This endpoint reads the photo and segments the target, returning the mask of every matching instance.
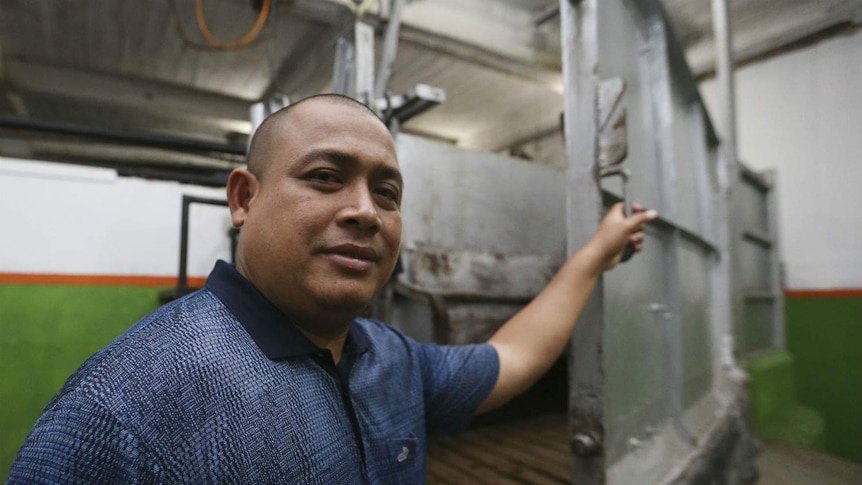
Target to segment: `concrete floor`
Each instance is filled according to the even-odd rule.
[[[757,485],[858,485],[862,484],[862,464],[847,461],[812,449],[779,442],[765,442],[762,447],[757,460],[760,476]]]

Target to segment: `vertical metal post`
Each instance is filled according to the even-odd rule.
[[[773,295],[773,306],[772,310],[773,322],[773,345],[777,348],[782,349],[786,347],[785,311],[784,304],[784,284],[781,263],[781,254],[779,242],[779,234],[775,174],[775,170],[770,170],[763,173],[764,179],[768,186],[768,190],[765,195],[766,199],[766,208],[769,237],[772,243],[770,249],[770,264],[771,270],[770,281],[771,291]]]
[[[668,311],[663,314],[661,321],[664,349],[669,367],[666,377],[668,381],[668,415],[678,436],[685,442],[694,445],[694,438],[682,422],[684,407],[684,376],[682,335],[683,324],[681,311],[679,253],[682,243],[681,236],[678,229],[679,215],[678,190],[673,107],[674,99],[668,48],[668,36],[664,19],[660,16],[649,17],[647,64],[652,95],[651,103],[652,129],[655,137],[654,148],[658,165],[660,189],[660,206],[658,210],[667,219],[675,223],[668,237],[662,243],[662,255],[663,265],[667,272],[663,287],[663,295]]]
[[[567,226],[567,252],[571,255],[586,243],[598,226],[603,208],[598,177],[598,4],[599,0],[560,0],[560,7],[564,96],[564,135],[568,165],[566,174],[567,188],[566,210]],[[605,483],[603,334],[604,324],[603,280],[600,279],[583,312],[571,341],[568,356],[569,378],[569,415],[570,441],[573,451],[573,482],[583,485],[596,485]]]
[[[370,106],[373,100],[374,84],[374,29],[369,25],[360,21],[356,21],[354,34],[355,60],[355,99],[365,104]]]
[[[380,5],[386,5],[391,1],[391,5],[387,27],[385,35],[383,49],[378,70],[377,77],[375,81],[374,100],[382,98],[386,92],[386,88],[392,73],[392,66],[397,56],[398,39],[402,12],[404,6],[405,0],[387,0],[389,1],[382,1]]]
[[[726,0],[711,0],[714,37],[716,45],[716,71],[718,88],[721,94],[720,98],[721,114],[721,126],[719,131],[722,135],[722,142],[725,151],[731,161],[735,164],[738,159],[736,136],[735,90],[732,55],[732,41],[729,16],[729,8]]]
[[[333,92],[351,97],[367,105],[371,104],[374,88],[374,29],[363,21],[355,20],[352,35],[339,38],[337,43],[333,79]]]
[[[721,191],[721,213],[718,218],[722,221],[718,236],[722,258],[717,267],[717,278],[726,284],[717,287],[719,300],[729,307],[725,329],[726,341],[730,343],[731,349],[725,349],[724,364],[730,370],[734,370],[737,364],[731,350],[735,349],[733,322],[742,320],[742,294],[739,286],[738,251],[741,240],[739,225],[735,221],[740,215],[735,188],[739,182],[739,175],[736,136],[735,91],[733,72],[732,45],[728,0],[712,0],[712,12],[713,28],[716,47],[716,67],[718,87],[721,94],[719,106],[721,111],[719,132],[721,140],[718,164],[719,183]]]
[[[181,296],[188,292],[187,260],[188,258],[188,244],[189,210],[192,197],[184,195],[182,198],[181,217],[181,233],[178,281],[178,288],[177,297]]]

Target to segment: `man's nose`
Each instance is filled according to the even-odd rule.
[[[341,225],[349,226],[364,230],[379,230],[381,221],[377,206],[374,201],[372,191],[364,184],[356,184],[358,185],[345,192],[346,198],[344,205],[339,212],[338,223]]]

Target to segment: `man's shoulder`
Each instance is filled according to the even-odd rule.
[[[180,346],[193,346],[202,344],[201,339],[207,336],[229,333],[239,329],[234,318],[227,309],[212,293],[205,289],[197,291],[160,307],[138,321],[93,357],[109,358],[113,357],[126,358],[138,356],[143,357],[158,357]]]
[[[87,359],[68,380],[57,397],[72,393],[81,397],[88,396],[101,401],[108,400],[113,393],[145,396],[151,392],[156,393],[159,387],[170,377],[180,373],[193,373],[197,368],[215,365],[225,356],[220,352],[229,347],[232,353],[242,352],[244,343],[253,344],[230,313],[219,300],[206,290],[201,290],[162,306],[140,320],[113,341]]]

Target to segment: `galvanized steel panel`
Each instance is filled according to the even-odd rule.
[[[693,405],[705,394],[709,392],[712,383],[713,365],[713,345],[710,329],[711,324],[709,310],[711,303],[710,272],[714,264],[714,256],[703,248],[684,240],[678,248],[680,289],[681,344],[683,381],[683,405],[687,407]]]
[[[628,158],[623,164],[631,173],[628,189],[629,197],[651,208],[661,208],[660,182],[654,145],[655,133],[650,108],[653,101],[653,92],[646,73],[648,66],[641,52],[646,39],[630,12],[624,7],[622,0],[603,0],[599,6],[599,26],[598,30],[600,55],[599,75],[602,80],[620,76],[626,84],[626,91],[620,107],[627,110],[628,130]],[[603,182],[603,187],[620,195],[615,181],[610,183]]]
[[[406,187],[402,207],[403,231],[402,242],[405,248],[420,247],[446,248],[454,250],[510,254],[542,254],[562,256],[565,250],[564,185],[561,174],[554,169],[498,155],[472,152],[451,145],[402,134],[397,141],[399,160]]]
[[[751,182],[742,176],[738,185],[738,195],[741,199],[740,206],[740,222],[744,231],[751,231],[765,236],[769,234],[770,229],[768,221],[766,191]]]
[[[734,326],[738,353],[743,356],[755,352],[775,347],[773,326],[774,316],[774,301],[770,298],[753,298],[746,300],[743,306],[742,317]]]
[[[628,443],[631,438],[644,439],[663,423],[667,415],[669,379],[664,360],[666,346],[658,315],[650,310],[653,304],[666,304],[663,283],[671,277],[663,263],[664,248],[669,242],[669,233],[651,227],[646,231],[649,242],[638,256],[605,275],[605,311],[606,323],[604,332],[605,405],[605,439],[607,462],[610,466],[628,452]]]
[[[739,244],[737,249],[740,263],[740,280],[737,282],[743,290],[750,290],[771,291],[772,270],[771,267],[771,256],[768,248],[759,243],[747,240],[743,240]]]

